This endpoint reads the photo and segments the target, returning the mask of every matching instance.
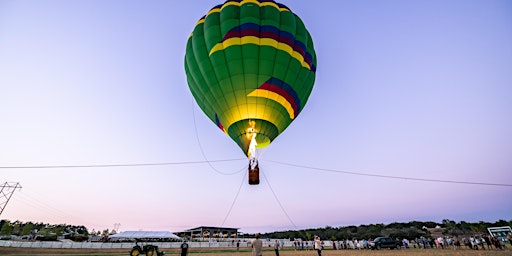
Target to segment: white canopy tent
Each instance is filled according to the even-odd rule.
[[[167,231],[125,231],[117,234],[111,235],[110,234],[109,238],[114,239],[179,239],[181,238],[172,233]]]

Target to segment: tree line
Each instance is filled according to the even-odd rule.
[[[442,234],[451,237],[456,237],[477,235],[488,233],[487,228],[491,227],[508,226],[512,226],[512,221],[500,220],[494,223],[481,221],[472,223],[463,221],[457,222],[445,218],[441,223],[433,222],[429,222],[413,221],[405,223],[377,224],[353,226],[331,227],[298,230],[294,230],[266,233],[261,236],[273,239],[299,239],[311,241],[315,235],[319,236],[323,239],[332,241],[349,239],[350,240],[356,239],[358,240],[374,238],[383,236],[401,239],[405,238],[410,240],[421,237],[432,238],[429,230],[438,227],[443,228]]]
[[[427,222],[415,221],[404,223],[379,224],[359,225],[335,227],[327,226],[323,228],[315,228],[300,230],[294,230],[274,232],[262,234],[262,236],[271,239],[293,239],[312,240],[313,236],[317,235],[321,237],[325,240],[350,240],[355,239],[359,240],[385,236],[401,239],[405,238],[411,240],[422,236],[428,238],[432,238],[429,229],[439,227],[443,228],[443,235],[454,237],[477,235],[487,233],[487,228],[491,227],[508,226],[512,226],[512,220],[508,221],[502,220],[495,222],[466,222],[464,221],[456,222],[447,218],[440,223],[428,221]],[[0,220],[0,239],[9,239],[13,236],[29,239],[46,240],[56,240],[60,235],[75,241],[83,241],[88,239],[89,235],[107,236],[115,233],[115,230],[110,231],[106,229],[102,231],[88,230],[85,226],[81,225],[55,224]]]
[[[8,220],[0,220],[0,239],[11,239],[13,236],[19,238],[29,240],[54,241],[58,239],[56,238],[62,236],[75,241],[84,241],[88,239],[89,235],[108,235],[111,233],[107,229],[102,232],[96,231],[89,232],[89,231],[84,225],[53,224],[38,222],[26,222],[16,221],[12,222]]]

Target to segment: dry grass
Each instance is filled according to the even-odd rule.
[[[330,250],[324,250],[322,256],[393,256],[397,255],[402,256],[490,256],[508,256],[512,255],[512,250],[480,250],[476,251],[467,249],[453,250],[427,249],[428,250],[414,249],[398,250],[365,251],[343,250],[336,251]],[[105,249],[101,250],[95,249],[42,249],[20,248],[12,248],[0,247],[0,255],[35,256],[61,255],[78,256],[99,256],[128,255],[130,250],[124,249]],[[252,256],[251,252],[247,250],[243,250],[238,253],[231,248],[227,249],[209,249],[191,248],[190,256]],[[316,251],[302,251],[284,250],[280,252],[280,256],[316,256]],[[178,249],[166,250],[166,255],[179,255]],[[274,251],[268,250],[263,253],[264,256],[275,256]]]

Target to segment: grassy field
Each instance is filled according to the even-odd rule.
[[[429,249],[425,250],[417,249],[409,249],[405,250],[390,250],[372,251],[364,250],[360,251],[350,250],[324,250],[322,256],[392,256],[396,255],[411,256],[449,256],[453,255],[458,256],[508,256],[512,255],[512,250],[480,250],[476,251],[467,249],[453,250]],[[51,255],[70,256],[100,256],[129,255],[129,250],[125,249],[110,249],[106,250],[80,249],[42,249],[20,248],[12,248],[0,247],[0,255],[35,256],[47,256]],[[239,253],[232,249],[196,249],[192,248],[188,256],[251,256],[251,252],[247,250],[241,250]],[[279,256],[316,256],[316,251],[304,251],[282,250]],[[174,250],[164,250],[167,255],[179,255],[179,251],[176,249]],[[264,256],[271,256],[275,255],[274,251],[268,250],[263,253]]]

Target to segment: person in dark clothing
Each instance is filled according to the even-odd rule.
[[[490,239],[487,235],[483,235],[483,238],[487,246],[487,249],[492,249],[492,244]]]
[[[183,241],[183,242],[180,247],[181,249],[181,256],[187,256],[188,254],[188,250],[189,246],[186,241],[187,240]]]

